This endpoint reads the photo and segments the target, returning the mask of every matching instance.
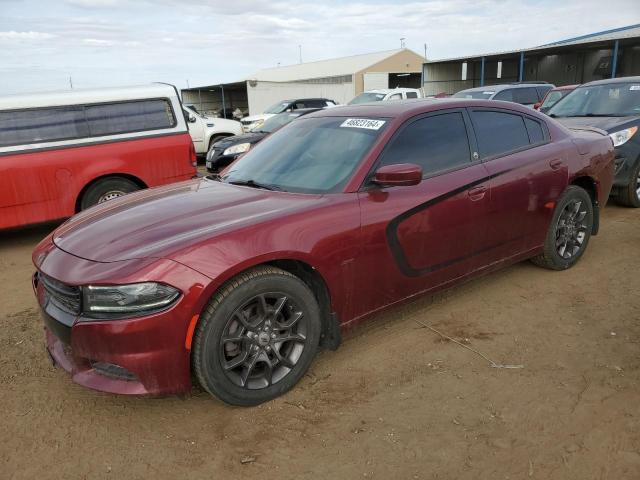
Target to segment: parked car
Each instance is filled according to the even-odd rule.
[[[242,134],[243,132],[242,124],[238,121],[221,118],[206,117],[198,113],[190,107],[184,106],[184,114],[187,121],[189,132],[192,138],[195,149],[197,155],[205,155],[214,143],[225,137]]]
[[[276,103],[265,110],[262,114],[245,117],[241,121],[245,132],[260,128],[265,120],[277,114],[285,112],[291,112],[299,109],[312,108],[323,108],[337,106],[336,102],[332,100],[324,98],[300,98],[302,99],[284,100]]]
[[[548,91],[554,88],[554,85],[546,82],[518,82],[516,83],[477,87],[460,91],[453,95],[454,98],[497,100],[508,101],[518,103],[533,108],[536,103],[540,102]]]
[[[576,88],[579,85],[566,85],[568,86],[555,87],[548,91],[542,100],[534,105],[534,109],[538,110],[543,113],[547,113],[550,108]]]
[[[270,134],[278,130],[295,119],[310,113],[320,110],[319,108],[309,108],[307,109],[299,109],[292,112],[286,112],[273,116],[266,120],[262,126],[257,129],[244,134],[225,138],[212,145],[206,157],[206,169],[211,173],[217,172],[227,166],[240,156],[244,154],[254,146]]]
[[[546,113],[570,128],[578,129],[593,127],[604,130],[609,133],[615,147],[616,154],[614,187],[612,195],[620,204],[636,208],[640,207],[640,132],[640,76],[595,81],[579,86]]]
[[[406,88],[397,88],[393,89],[377,89],[366,91],[353,98],[348,104],[351,105],[374,102],[383,101],[422,98],[422,93],[420,89]]]
[[[254,405],[283,394],[302,378],[320,347],[337,348],[341,330],[355,325],[374,313],[420,294],[429,293],[531,257],[537,265],[556,270],[568,269],[580,259],[598,228],[599,207],[607,201],[613,178],[613,147],[607,135],[595,131],[572,132],[545,115],[514,103],[443,99],[437,102],[395,102],[328,109],[309,114],[273,134],[235,162],[217,181],[213,176],[133,194],[77,215],[42,241],[32,253],[36,271],[32,280],[46,327],[47,348],[57,364],[71,373],[74,382],[102,391],[132,394],[169,394],[190,391],[192,377],[208,392],[233,405]]]
[[[188,133],[179,98],[174,86],[156,84],[145,86],[6,96],[0,98],[0,229],[66,218],[81,210],[136,190],[192,178],[196,174],[195,151]]]

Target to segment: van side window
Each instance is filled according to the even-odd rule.
[[[534,104],[539,101],[537,89],[533,87],[527,87],[525,88],[519,88],[513,90],[513,101],[520,104]]]
[[[115,103],[109,104],[89,105],[85,107],[90,136],[94,136],[125,133],[140,131],[170,128],[176,124],[170,104],[165,100],[158,99]]]
[[[60,107],[0,112],[0,147],[16,145],[21,145],[51,141],[64,140],[88,136],[88,130],[82,106],[70,106],[68,107]]]
[[[483,158],[498,156],[516,150],[529,146],[529,136],[522,116],[518,114],[494,111],[477,111],[471,111],[471,115],[480,153]]]
[[[402,163],[412,163],[422,167],[424,175],[427,175],[470,164],[471,158],[467,133],[463,115],[458,112],[439,114],[419,119],[409,124],[392,139],[383,154],[380,166]]]

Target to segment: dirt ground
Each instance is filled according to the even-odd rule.
[[[0,477],[21,479],[132,478],[231,479],[235,478],[438,479],[640,479],[640,299],[638,285],[640,266],[640,211],[610,206],[603,212],[601,234],[593,239],[582,261],[568,272],[549,272],[525,262],[434,297],[426,298],[377,317],[348,335],[339,351],[320,353],[303,383],[283,397],[256,408],[230,408],[200,392],[186,399],[129,398],[97,393],[72,384],[65,373],[52,367],[44,350],[42,328],[30,284],[32,248],[51,226],[0,234],[0,429]],[[419,320],[485,354],[497,363],[525,365],[520,369],[495,369],[477,355],[417,324]]]

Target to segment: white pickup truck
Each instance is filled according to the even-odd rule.
[[[366,91],[353,98],[349,103],[350,105],[364,103],[384,101],[423,98],[421,90],[410,88],[396,88],[394,89],[377,89]]]
[[[206,155],[211,145],[221,139],[225,137],[242,134],[243,132],[241,123],[237,121],[220,118],[215,118],[203,116],[191,108],[183,105],[183,108],[188,127],[197,155]]]

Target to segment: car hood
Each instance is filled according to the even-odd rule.
[[[257,115],[249,116],[242,118],[242,122],[248,123],[249,122],[253,123],[254,122],[261,120],[265,120],[275,115],[276,114],[259,114]]]
[[[317,201],[319,196],[269,191],[247,187],[231,185],[203,178],[133,193],[87,210],[73,217],[54,232],[53,241],[58,248],[77,257],[100,262],[107,262],[154,257],[170,258],[173,254],[200,242],[235,229],[239,229],[304,209]]]
[[[248,143],[253,144],[258,142],[268,135],[268,133],[249,132],[244,134],[231,136],[232,137],[226,137],[220,141],[216,142],[215,146],[219,148],[227,148],[231,146],[240,144],[244,143]]]
[[[565,117],[553,118],[557,121],[570,128],[595,127],[607,131],[608,133],[612,133],[621,129],[631,122],[640,122],[640,117],[634,116],[630,116],[626,117]]]

